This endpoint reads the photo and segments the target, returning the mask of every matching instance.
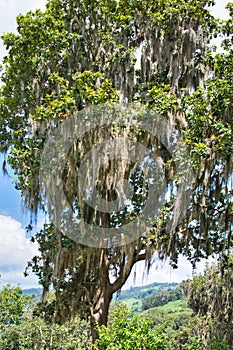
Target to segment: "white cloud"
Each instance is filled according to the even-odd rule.
[[[16,18],[20,13],[24,14],[29,11],[32,10],[36,10],[34,9],[39,8],[43,10],[45,9],[46,0],[13,0],[9,0],[7,1],[1,1],[0,4],[0,14],[1,12],[0,20],[1,18],[0,25],[1,31],[15,31],[16,27]]]
[[[1,273],[0,282],[1,282],[0,287],[0,289],[5,285],[9,283],[10,284],[13,286],[15,286],[20,285],[22,289],[36,288],[40,288],[42,287],[38,284],[38,280],[36,276],[34,275],[30,275],[30,276],[26,278],[24,277],[22,272],[19,272],[11,271],[9,272]]]
[[[215,6],[211,7],[211,12],[214,16],[222,19],[226,19],[229,18],[229,13],[227,9],[225,8],[226,6],[230,1],[228,0],[217,0]]]
[[[38,252],[36,244],[31,244],[30,239],[26,239],[25,232],[20,223],[9,216],[0,215],[0,269],[1,279],[2,284],[10,283],[15,285],[20,284],[23,288],[37,286],[37,281],[34,275],[29,275],[31,276],[24,279],[23,272],[27,263],[34,255],[38,254]]]

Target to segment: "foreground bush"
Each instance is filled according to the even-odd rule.
[[[124,305],[120,305],[113,311],[112,320],[110,318],[110,323],[108,327],[104,326],[97,327],[99,338],[96,343],[94,348],[100,350],[98,349],[115,350],[164,350],[169,349],[166,344],[167,338],[162,326],[151,329],[151,321],[143,319],[139,317],[132,314]]]
[[[9,350],[82,350],[87,350],[91,349],[91,340],[89,328],[89,324],[88,323],[77,318],[71,322],[61,326],[57,324],[48,324],[43,318],[39,317],[33,318],[29,317],[26,319],[22,320],[21,324],[17,325],[16,324],[2,325],[0,331],[0,349]]]

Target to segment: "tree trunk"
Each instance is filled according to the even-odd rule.
[[[96,325],[100,325],[99,326],[103,325],[107,326],[108,316],[108,314],[110,303],[112,299],[112,293],[111,288],[107,288],[102,291],[96,304],[93,308],[91,305],[91,332],[93,344],[95,342],[98,337],[98,333],[96,329]]]
[[[108,258],[108,253],[107,249],[102,249],[101,253],[100,262],[101,260],[100,266],[102,266],[99,278],[99,288],[97,288],[92,296],[89,293],[87,289],[86,291],[87,298],[90,306],[91,324],[91,331],[93,344],[98,337],[98,333],[96,330],[96,323],[100,326],[103,325],[107,326],[109,308],[112,297],[115,292],[120,290],[128,278],[135,263],[142,260],[145,260],[145,254],[135,254],[135,247],[133,243],[132,243],[124,247],[124,251],[121,262],[122,266],[120,273],[114,282],[110,283],[109,275],[110,271],[110,267],[111,263]]]

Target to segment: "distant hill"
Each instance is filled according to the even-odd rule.
[[[165,291],[169,292],[179,287],[179,284],[175,283],[162,283],[157,282],[144,286],[134,287],[130,287],[130,289],[121,291],[120,293],[114,295],[113,299],[113,303],[119,302],[123,302],[125,304],[129,307],[134,309],[135,312],[139,312],[142,311],[142,301],[151,296],[151,297],[163,291]]]
[[[121,301],[125,299],[132,298],[144,298],[149,295],[152,294],[154,294],[155,290],[158,291],[165,289],[167,289],[177,287],[180,285],[176,283],[160,283],[156,282],[145,286],[134,287],[130,287],[130,289],[122,291],[120,293],[118,300]]]

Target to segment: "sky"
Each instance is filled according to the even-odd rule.
[[[29,288],[38,287],[37,277],[31,274],[26,279],[23,274],[26,264],[34,255],[38,254],[37,248],[35,244],[30,243],[30,239],[27,237],[25,227],[29,224],[30,216],[26,213],[22,209],[20,192],[15,190],[12,182],[14,174],[10,173],[10,177],[4,176],[0,169],[0,276],[0,288],[7,283],[14,285],[19,285],[23,288]],[[156,282],[179,282],[192,276],[192,268],[190,263],[185,258],[180,257],[178,270],[172,270],[167,262],[162,262],[156,261],[151,269],[149,276],[145,273],[145,266],[143,262],[138,263],[133,271],[124,288],[128,288],[132,285],[141,285]],[[45,9],[46,0],[0,0],[0,33],[7,32],[16,32],[16,16],[21,13],[24,14],[30,10],[35,10],[36,8]],[[227,11],[224,8],[228,1],[226,0],[217,0],[214,8],[212,12],[216,16],[224,19],[227,15]],[[0,43],[0,62],[6,53],[1,41]],[[205,260],[198,265],[198,271],[203,271]],[[41,228],[42,217],[40,217],[35,231]],[[0,166],[5,157],[0,154]],[[136,281],[133,280],[136,271]]]

